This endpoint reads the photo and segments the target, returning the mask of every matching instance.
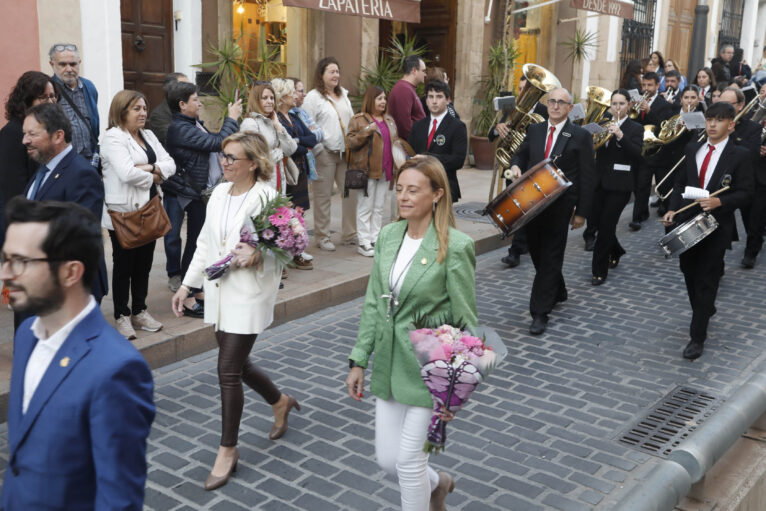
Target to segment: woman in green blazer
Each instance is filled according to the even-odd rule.
[[[373,351],[375,355],[370,390],[376,397],[376,455],[379,466],[398,477],[403,511],[443,510],[447,493],[454,489],[454,483],[448,474],[435,472],[428,464],[428,455],[423,451],[434,402],[420,375],[420,368],[409,339],[408,328],[416,315],[447,318],[470,327],[477,324],[475,296],[475,265],[474,244],[470,237],[456,230],[447,176],[441,164],[433,157],[422,156],[411,159],[400,168],[396,183],[396,189],[400,220],[383,228],[375,246],[375,260],[369,281],[356,344],[349,357],[350,372],[346,382],[350,396],[359,402],[363,396],[364,372]],[[445,412],[442,419],[451,420],[452,414]]]

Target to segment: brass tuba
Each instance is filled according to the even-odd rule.
[[[499,166],[499,170],[504,176],[511,166],[511,159],[514,153],[518,151],[526,135],[526,128],[531,124],[543,122],[544,118],[532,112],[534,106],[542,96],[561,86],[560,82],[553,73],[539,65],[528,63],[523,65],[522,71],[528,83],[516,98],[516,104],[514,109],[509,115],[506,124],[509,129],[509,135],[498,141],[495,152],[495,156]],[[497,177],[498,193],[500,189],[501,178],[496,171],[493,175],[490,191],[490,201],[493,197],[493,191],[495,187],[495,181]]]
[[[599,123],[606,111],[610,106],[611,91],[601,87],[595,86],[589,86],[587,90],[587,98],[588,98],[585,117],[580,121],[582,126],[593,123]]]

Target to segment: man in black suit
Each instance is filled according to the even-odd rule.
[[[743,259],[741,264],[744,268],[749,269],[754,267],[758,253],[759,253],[763,244],[763,234],[766,227],[766,145],[761,144],[759,147],[759,155],[755,162],[754,167],[755,183],[756,181],[755,195],[750,207],[750,223],[747,238],[747,243]],[[766,83],[761,88],[759,93],[761,102],[766,101]],[[766,130],[766,121],[762,121],[763,126],[758,126],[762,130]]]
[[[760,159],[761,127],[755,122],[746,118],[741,118],[736,124],[731,136],[735,144],[747,150],[754,165],[758,164]],[[754,266],[756,257],[760,247],[756,248],[756,239],[763,234],[756,232],[753,220],[753,212],[759,210],[761,200],[757,192],[750,202],[740,207],[743,222],[749,242],[745,249],[744,255],[741,263],[744,268],[750,269]],[[731,104],[735,110],[735,114],[739,114],[745,106],[745,95],[738,87],[727,87],[721,94],[719,101]],[[735,227],[732,241],[740,241]],[[754,172],[755,178],[755,186],[758,186],[758,172]]]
[[[664,163],[656,157],[647,157],[635,174],[633,216],[629,226],[631,230],[636,231],[641,229],[641,223],[649,217],[648,204],[653,176],[663,177]],[[655,136],[659,133],[661,123],[673,115],[672,107],[658,91],[659,85],[659,76],[653,72],[643,74],[642,81],[642,88],[648,97],[639,106],[639,114],[636,120],[643,126],[653,125]]]
[[[591,214],[588,218],[588,228],[597,231],[592,260],[592,285],[602,285],[606,279],[609,268],[615,268],[625,251],[618,241],[616,235],[616,228],[620,215],[630,199],[634,180],[633,175],[639,167],[642,160],[641,156],[643,131],[641,125],[628,118],[629,92],[624,89],[618,89],[611,95],[611,113],[613,122],[607,128],[612,136],[596,153],[596,186]]]
[[[511,170],[514,179],[521,176],[522,168],[527,169],[549,157],[573,184],[526,225],[527,244],[536,270],[530,301],[530,312],[533,319],[530,329],[530,334],[539,335],[545,331],[549,313],[555,304],[567,300],[567,292],[562,272],[563,261],[567,238],[567,227],[571,224],[573,230],[583,227],[591,206],[595,177],[592,135],[568,120],[567,116],[573,107],[571,94],[565,89],[559,88],[550,92],[547,102],[549,119],[545,122],[529,125],[525,138],[518,152],[513,156]]]
[[[718,228],[693,247],[680,255],[680,268],[683,273],[692,310],[692,318],[690,328],[690,340],[683,352],[683,357],[690,360],[696,359],[702,354],[709,321],[715,311],[715,300],[722,272],[725,251],[730,244],[735,226],[734,210],[750,201],[753,191],[752,158],[745,149],[735,144],[729,134],[734,129],[735,108],[725,102],[717,102],[706,111],[706,124],[707,140],[702,142],[693,141],[686,146],[686,157],[683,171],[677,173],[669,209],[663,218],[665,225],[680,224],[699,213],[694,207],[680,215],[674,213],[681,207],[692,201],[681,198],[686,186],[704,189],[711,193],[726,186],[731,188],[717,196],[697,200],[703,211],[711,213],[719,224]]]
[[[681,109],[681,93],[680,86],[681,76],[679,72],[675,69],[667,72],[665,76],[665,83],[666,89],[663,95],[668,103],[670,103],[673,109],[674,114],[678,113]]]
[[[520,261],[520,255],[524,254],[528,252],[526,237],[524,226],[515,232],[512,237],[512,243],[508,250],[508,255],[501,258],[501,262],[512,268],[519,265]],[[490,141],[494,141],[498,136],[504,138],[509,134],[509,130],[506,124],[508,113],[505,111],[498,124],[491,129],[487,136]],[[548,120],[548,112],[546,107],[539,102],[536,102],[532,109],[532,113],[541,116],[544,120]],[[527,77],[523,75],[520,79],[518,88],[520,96],[528,84]],[[506,179],[505,181],[506,187],[512,182]]]
[[[425,86],[426,100],[429,111],[429,115],[414,124],[408,138],[408,142],[416,153],[433,156],[443,164],[449,180],[452,202],[457,202],[461,196],[456,172],[463,167],[464,162],[467,151],[467,132],[464,123],[458,119],[448,114],[448,107],[450,99],[450,89],[446,83],[439,81],[431,81]]]
[[[75,151],[71,143],[72,132],[71,124],[59,105],[45,103],[31,108],[27,113],[23,126],[23,142],[30,158],[40,165],[27,187],[24,195],[31,200],[50,200],[76,203],[87,208],[100,220],[103,212],[104,196],[104,188],[100,177],[89,161]],[[94,281],[92,293],[99,303],[108,290],[106,265],[102,254],[99,264],[98,276]],[[19,314],[15,314],[16,328],[23,319]]]

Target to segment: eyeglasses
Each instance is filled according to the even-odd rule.
[[[8,258],[6,258],[5,254],[0,254],[0,267],[4,267],[6,263],[8,263],[12,274],[14,278],[22,275],[25,271],[28,263],[37,262],[52,262],[61,261],[61,259],[43,258],[33,258],[13,256]]]
[[[54,103],[57,102],[57,97],[55,93],[53,94],[45,94],[41,95],[36,98],[37,99],[44,102],[50,102]]]
[[[222,159],[224,163],[228,165],[232,165],[237,161],[243,160],[247,160],[249,158],[238,158],[231,154],[223,153],[222,155]]]
[[[296,89],[295,92],[299,94],[305,94],[305,89]]]
[[[78,51],[77,45],[73,44],[55,44],[53,47],[54,52],[71,51]]]
[[[561,100],[549,99],[547,101],[548,106],[554,107],[555,106],[562,107],[562,108],[570,104],[570,102],[565,100]]]

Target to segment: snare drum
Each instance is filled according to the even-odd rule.
[[[554,164],[550,159],[546,159],[527,171],[504,190],[485,207],[484,214],[488,214],[502,232],[504,237],[510,235],[528,222],[547,207],[572,184]]]
[[[709,213],[703,212],[672,230],[672,231],[661,238],[658,243],[664,252],[666,258],[679,255],[696,245],[718,228],[718,223],[714,217]]]

